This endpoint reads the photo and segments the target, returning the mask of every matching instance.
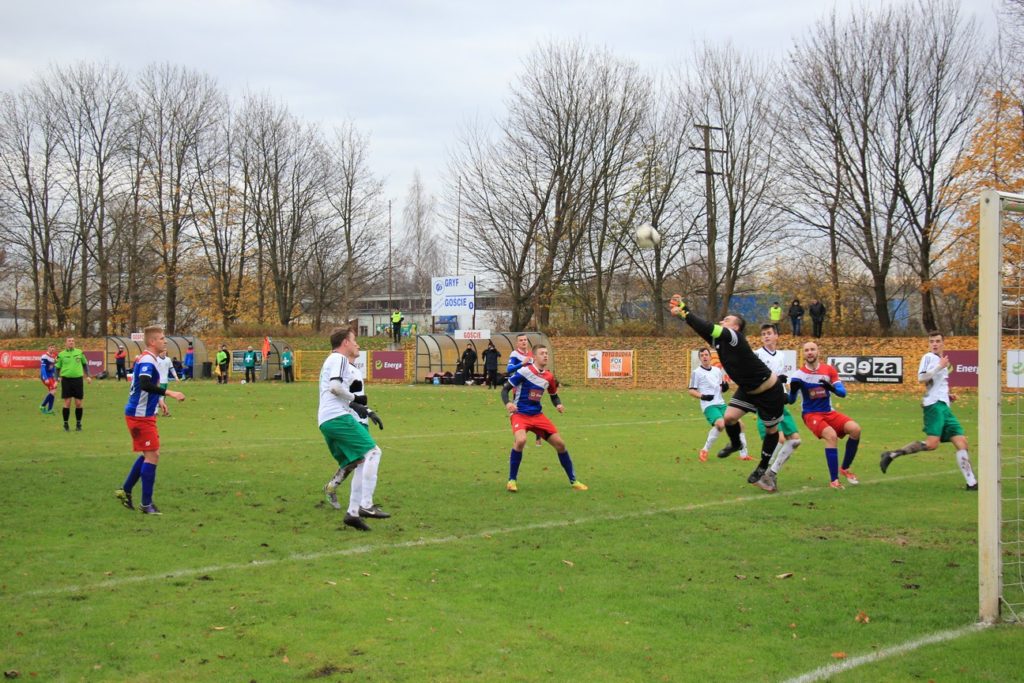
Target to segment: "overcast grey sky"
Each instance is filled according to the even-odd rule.
[[[53,62],[108,61],[135,73],[147,63],[169,61],[209,73],[235,100],[247,89],[270,93],[303,119],[329,125],[349,118],[370,137],[374,170],[387,179],[387,191],[399,213],[414,172],[418,168],[430,192],[439,196],[446,155],[462,126],[471,120],[490,121],[502,114],[504,99],[525,58],[540,42],[578,39],[607,49],[656,73],[683,61],[698,41],[731,41],[740,48],[778,57],[833,5],[823,0],[672,0],[515,0],[495,3],[487,0],[145,0],[0,0],[0,90],[14,91]],[[992,31],[997,0],[961,0],[962,9]],[[900,5],[914,0],[837,1],[838,7]]]

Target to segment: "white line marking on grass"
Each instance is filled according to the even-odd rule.
[[[990,625],[983,623],[976,623],[955,629],[935,633],[896,645],[882,649],[872,653],[851,658],[840,661],[787,680],[783,683],[813,683],[824,680],[843,672],[865,664],[869,664],[891,657],[907,653],[927,645],[949,641],[987,628]]]
[[[288,562],[302,562],[367,554],[379,550],[392,550],[435,546],[463,541],[537,530],[563,528],[579,525],[633,519],[665,514],[684,513],[737,504],[787,497],[821,491],[825,487],[806,486],[775,494],[762,493],[708,502],[630,512],[621,514],[563,520],[551,520],[521,526],[484,530],[464,535],[451,535],[435,538],[426,538],[379,545],[362,545],[336,550],[311,553],[298,553],[284,557],[194,568],[188,568],[154,574],[118,578],[90,583],[3,594],[5,598],[48,596],[120,587],[126,585],[169,579],[187,578],[211,573],[271,566]],[[899,477],[888,477],[884,482],[891,482],[948,475],[952,470]],[[880,485],[880,481],[863,482],[860,486]]]

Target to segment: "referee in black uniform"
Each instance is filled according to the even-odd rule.
[[[718,454],[723,458],[740,449],[740,420],[746,412],[756,412],[766,427],[759,464],[748,478],[748,483],[755,484],[765,472],[779,439],[778,426],[782,419],[786,398],[783,386],[785,381],[769,369],[753,352],[743,334],[745,322],[740,315],[727,315],[717,324],[709,323],[689,312],[680,295],[674,295],[670,303],[670,314],[682,317],[693,330],[716,350],[720,361],[728,376],[738,387],[729,403],[724,417],[725,429],[731,440],[731,446]]]

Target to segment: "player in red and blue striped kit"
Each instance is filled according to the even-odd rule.
[[[115,490],[115,495],[126,508],[134,510],[132,491],[136,483],[142,479],[142,498],[140,510],[145,514],[161,514],[152,499],[158,461],[160,444],[156,423],[156,414],[161,396],[169,396],[183,402],[185,396],[180,392],[164,389],[159,385],[160,375],[157,366],[157,358],[161,352],[166,351],[167,343],[162,326],[151,326],[144,329],[146,349],[135,361],[129,393],[129,398],[125,408],[125,420],[133,441],[133,451],[142,453],[133,464],[121,489]]]
[[[858,450],[861,431],[859,424],[840,412],[833,410],[830,397],[831,392],[843,399],[848,394],[834,366],[820,362],[819,349],[816,341],[803,344],[804,365],[790,377],[789,403],[793,403],[798,392],[802,395],[802,410],[804,423],[819,439],[826,442],[825,453],[830,476],[830,488],[843,489],[838,475],[843,475],[852,486],[860,482],[850,469]],[[842,466],[838,460],[838,440],[844,436],[848,436]]]
[[[533,360],[522,364],[508,378],[502,389],[502,400],[508,410],[514,437],[514,445],[510,452],[510,466],[507,491],[518,492],[517,479],[527,432],[532,432],[549,443],[556,450],[561,465],[569,478],[570,486],[575,490],[588,490],[587,486],[576,478],[573,463],[564,442],[553,423],[543,414],[541,401],[546,392],[550,395],[552,403],[561,414],[565,409],[557,393],[557,381],[547,368],[549,352],[545,345],[539,344],[533,348]]]
[[[44,398],[40,406],[40,413],[47,415],[54,415],[53,406],[54,408],[56,386],[57,382],[56,365],[56,346],[52,344],[47,347],[47,352],[40,357],[40,380],[46,387],[48,393]]]

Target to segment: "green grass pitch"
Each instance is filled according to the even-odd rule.
[[[376,501],[395,516],[363,534],[343,526],[341,513],[326,506],[320,489],[335,469],[317,429],[315,384],[184,384],[188,399],[160,422],[162,453],[155,499],[165,514],[152,518],[123,509],[113,496],[133,458],[122,415],[127,386],[105,381],[86,386],[85,431],[63,433],[59,418],[38,415],[43,388],[37,381],[0,381],[0,549],[0,667],[26,680],[149,681],[533,681],[780,681],[974,623],[977,615],[976,494],[966,492],[951,447],[897,461],[885,476],[878,470],[878,452],[918,437],[921,417],[917,397],[852,393],[837,405],[865,428],[856,470],[863,483],[840,492],[829,490],[822,446],[808,433],[780,477],[780,494],[768,495],[745,482],[753,463],[695,458],[707,431],[696,401],[679,392],[564,389],[565,415],[547,409],[565,438],[587,492],[571,491],[551,447],[528,444],[515,496],[504,491],[511,434],[497,392],[478,387],[370,386],[369,395],[387,429],[373,432],[384,452]],[[876,661],[833,676],[840,681],[912,680],[1001,681],[1017,679],[1024,630],[1000,626]],[[974,442],[977,404],[969,397],[954,407]],[[748,417],[751,446],[760,444]]]

